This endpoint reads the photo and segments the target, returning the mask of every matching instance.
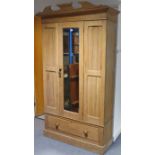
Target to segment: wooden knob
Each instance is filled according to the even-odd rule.
[[[87,138],[88,136],[88,131],[83,131],[85,137]]]
[[[59,127],[59,124],[57,123],[55,125],[57,131]]]

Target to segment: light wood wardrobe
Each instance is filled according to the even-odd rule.
[[[107,148],[111,145],[112,141],[113,117],[114,87],[115,71],[116,39],[116,33],[117,17],[118,11],[107,6],[101,6],[103,5],[96,6],[86,2],[81,3],[82,7],[74,9],[71,4],[60,5],[60,10],[52,11],[49,7],[45,8],[43,12],[37,15],[42,17],[43,25],[43,68],[44,90],[45,114],[45,125],[44,134],[49,137],[80,147],[84,148],[97,153],[103,154]]]

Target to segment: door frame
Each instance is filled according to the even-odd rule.
[[[83,37],[84,37],[83,33],[84,25],[83,27],[83,22],[67,22],[63,23],[59,23],[58,26],[58,30],[59,34],[58,35],[59,45],[58,49],[59,53],[59,68],[62,69],[62,75],[60,79],[59,77],[59,93],[60,113],[61,116],[69,118],[76,120],[82,120],[83,116],[83,77],[84,79],[83,72]],[[79,28],[80,35],[79,36],[79,70],[79,111],[78,113],[65,110],[64,107],[64,81],[63,64],[63,28]]]
[[[44,90],[44,105],[45,113],[54,114],[59,114],[59,81],[58,73],[59,65],[58,48],[58,25],[55,23],[49,23],[47,24],[43,24],[43,57],[43,72]],[[55,57],[53,55],[52,58],[55,59],[55,64],[53,64],[52,65],[51,60],[49,61],[51,64],[47,64],[47,59],[46,52],[52,52],[52,51],[47,51],[47,48],[50,43],[47,42],[47,37],[46,39],[48,33],[45,31],[49,30],[53,30],[51,29],[55,30],[55,37],[51,36],[56,41],[52,44],[55,46],[55,51],[54,50],[53,52],[55,52]],[[52,81],[48,81],[52,83],[54,88],[53,89],[54,95],[51,97],[55,98],[53,103],[52,105],[48,98],[47,93],[47,74],[55,74],[55,78],[53,77],[56,80]],[[55,84],[55,88],[54,86]],[[52,87],[51,85],[50,87]]]
[[[84,69],[84,104],[84,112],[85,112],[83,116],[85,122],[91,123],[91,124],[103,126],[104,122],[104,109],[105,87],[105,83],[106,57],[106,21],[104,20],[100,20],[96,21],[85,21],[84,24],[84,40],[85,44],[84,49],[84,62],[85,60]],[[97,61],[96,59],[93,62],[95,66],[98,62],[100,65],[101,66],[97,69],[90,68],[88,64],[91,62],[87,61],[87,60],[90,54],[90,52],[88,46],[89,46],[91,50],[92,46],[93,45],[88,45],[89,39],[90,38],[93,36],[89,37],[88,32],[89,34],[88,29],[90,27],[94,28],[97,27],[101,27],[100,33],[100,37],[101,37],[99,41],[100,45],[100,48],[101,54]],[[94,87],[96,87],[96,99],[94,103],[94,97],[90,98],[89,96]],[[95,83],[93,82],[92,84],[92,79],[95,78],[96,78],[96,82]],[[93,106],[95,105],[96,107],[95,112]],[[92,78],[91,79],[89,82],[88,78]],[[91,102],[92,100],[93,98],[93,102]]]

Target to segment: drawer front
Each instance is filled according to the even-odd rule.
[[[45,124],[46,129],[53,129],[58,131],[61,132],[68,134],[69,134],[87,139],[95,142],[99,142],[99,128],[97,127],[87,125],[71,120],[60,118],[53,116],[46,115]]]

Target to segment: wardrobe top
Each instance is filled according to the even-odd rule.
[[[120,12],[119,11],[108,6],[104,5],[94,5],[88,2],[78,2],[82,5],[81,6],[80,8],[73,8],[71,3],[69,4],[58,5],[60,9],[56,11],[53,11],[51,8],[51,6],[46,7],[43,11],[43,12],[38,13],[37,16],[41,16],[43,19],[50,18],[67,17],[72,16],[85,15],[92,14],[103,13],[107,13],[112,15],[116,15]]]

